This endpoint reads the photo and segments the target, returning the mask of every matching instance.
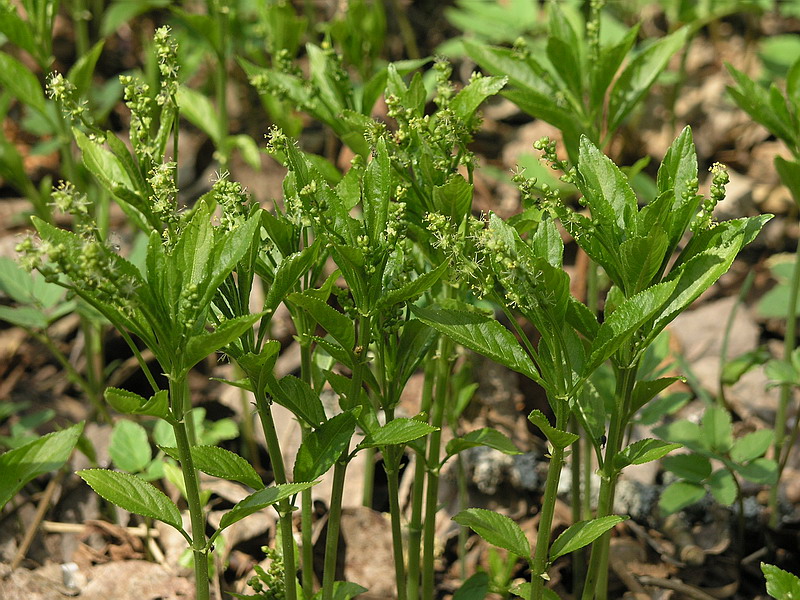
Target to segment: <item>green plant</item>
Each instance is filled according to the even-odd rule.
[[[640,209],[625,175],[586,138],[582,139],[577,166],[566,175],[583,195],[582,203],[590,209],[590,217],[567,208],[554,196],[535,198],[529,181],[521,180],[524,196],[544,214],[538,224],[518,220],[517,228],[535,230],[528,238],[493,215],[486,226],[474,225],[476,248],[457,249],[463,270],[471,276],[477,292],[494,301],[506,314],[522,340],[522,344],[500,323],[465,306],[415,309],[417,316],[453,339],[529,377],[544,387],[557,422],[554,428],[540,412],[528,417],[546,434],[552,450],[536,550],[532,557],[526,540],[515,524],[496,515],[469,512],[470,525],[496,544],[529,560],[532,574],[531,597],[540,599],[549,562],[596,539],[582,598],[604,598],[609,538],[607,531],[621,518],[610,515],[617,477],[625,466],[658,459],[677,446],[654,440],[642,440],[623,448],[625,430],[635,414],[676,378],[666,376],[653,380],[637,380],[643,356],[660,332],[728,269],[741,248],[754,238],[769,217],[756,217],[714,224],[710,212],[724,194],[725,172],[716,167],[711,199],[698,197],[696,156],[688,128],[673,143],[663,161],[657,179],[659,193],[655,200]],[[551,546],[549,539],[552,508],[565,450],[579,438],[565,430],[571,412],[592,441],[600,468],[601,482],[596,519],[575,524]],[[579,245],[605,270],[613,284],[605,303],[604,320],[600,325],[592,313],[569,294],[569,278],[560,267],[563,245],[550,217],[557,217]],[[609,359],[614,369],[615,387],[613,403],[605,407],[596,393],[582,394],[582,387],[592,391],[591,376]],[[537,348],[517,327],[513,312],[517,311],[535,326],[542,338]],[[672,263],[671,257],[684,233],[690,228],[694,235]]]
[[[701,500],[709,490],[717,502],[724,506],[732,506],[736,501],[738,512],[738,533],[739,547],[744,548],[744,500],[742,495],[740,479],[763,485],[773,485],[777,482],[778,466],[775,460],[763,457],[774,441],[774,432],[767,429],[752,432],[734,440],[730,412],[719,406],[708,406],[699,424],[686,420],[679,420],[655,429],[654,433],[663,439],[683,445],[690,453],[670,456],[663,459],[663,467],[677,477],[662,493],[659,503],[662,512],[669,515]],[[717,461],[723,466],[714,469],[711,460]]]
[[[792,600],[800,598],[800,579],[796,576],[777,567],[761,562],[761,569],[767,581],[767,593],[773,598],[780,600]]]
[[[774,164],[782,182],[789,189],[796,203],[800,203],[800,60],[796,60],[786,76],[785,91],[781,91],[775,83],[771,83],[768,89],[754,81],[744,73],[728,65],[729,72],[735,84],[728,87],[728,92],[739,107],[746,111],[748,115],[785,143],[792,155],[792,159],[788,160],[780,156],[775,156]],[[778,464],[778,481],[770,490],[770,524],[774,527],[779,523],[778,498],[779,483],[790,445],[786,445],[787,437],[787,416],[791,399],[791,386],[787,383],[782,386],[775,422],[775,437],[773,455]],[[788,363],[797,343],[797,313],[795,309],[800,293],[800,245],[797,246],[786,305],[786,330],[784,336],[783,361]]]

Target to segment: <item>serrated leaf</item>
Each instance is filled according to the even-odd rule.
[[[633,443],[622,450],[615,458],[614,464],[616,469],[621,469],[629,465],[639,465],[663,458],[673,450],[681,447],[681,444],[665,442],[651,438],[647,438]]]
[[[654,316],[658,314],[677,286],[677,281],[656,284],[625,300],[601,325],[591,347],[591,354],[584,371],[589,374],[610,357],[644,324]]]
[[[167,390],[161,390],[148,399],[147,399],[131,391],[110,387],[104,391],[104,398],[113,408],[119,412],[126,414],[138,414],[156,416],[163,418],[168,414],[168,394]]]
[[[134,475],[102,469],[87,469],[76,472],[99,495],[108,501],[130,512],[162,521],[182,532],[182,524],[180,512],[175,504],[162,492],[149,483]]]
[[[683,481],[678,481],[672,483],[663,490],[659,503],[659,507],[663,514],[672,514],[701,500],[705,495],[705,488],[700,484]]]
[[[75,86],[79,97],[85,97],[89,91],[97,62],[103,49],[105,40],[101,39],[93,45],[89,51],[78,58],[74,65],[70,69],[67,75],[67,79]]]
[[[180,365],[185,372],[211,354],[223,348],[238,339],[244,332],[253,327],[263,315],[258,313],[227,320],[223,322],[213,331],[190,337],[186,344],[186,348]]]
[[[81,422],[67,429],[45,435],[24,445],[0,455],[0,508],[5,506],[26,484],[40,475],[59,469],[68,459],[82,432],[84,424]]]
[[[475,77],[461,90],[456,95],[450,102],[449,106],[460,119],[465,120],[469,119],[486,99],[498,93],[504,86],[507,82],[507,77],[484,77]]]
[[[324,408],[318,394],[305,382],[291,375],[287,375],[277,382],[277,389],[272,389],[274,401],[290,410],[294,415],[302,419],[313,428],[318,427],[327,420]]]
[[[452,439],[447,443],[446,452],[449,455],[454,455],[466,449],[478,446],[483,446],[495,449],[506,454],[511,455],[522,454],[509,438],[496,429],[486,427],[468,433],[460,437]]]
[[[767,593],[777,600],[800,600],[800,578],[773,565],[768,564],[761,562],[761,569],[766,579],[767,585]]]
[[[576,434],[556,429],[555,427],[551,426],[546,416],[537,409],[529,413],[528,420],[539,428],[554,447],[561,449],[567,448],[578,440],[579,436]]]
[[[530,545],[522,529],[510,518],[495,512],[483,509],[473,508],[459,512],[452,519],[459,524],[470,528],[486,541],[491,544],[504,549],[520,557],[529,558],[530,554]]]
[[[685,45],[690,28],[686,26],[654,43],[634,57],[623,70],[615,82],[609,97],[608,114],[608,128],[612,131],[617,129],[625,118],[641,100],[667,65],[670,59],[679,49]]]
[[[240,501],[229,511],[223,515],[219,525],[218,532],[256,512],[275,504],[315,485],[317,481],[312,482],[292,483],[270,486],[257,491]]]
[[[628,519],[627,516],[608,515],[600,518],[578,522],[572,525],[557,538],[550,547],[549,560],[553,561],[559,557],[568,554],[589,544],[611,529],[619,523]]]
[[[662,462],[664,469],[670,471],[679,477],[693,483],[700,483],[711,475],[712,468],[709,459],[704,456],[697,454],[680,454],[674,456],[666,457]]]
[[[291,254],[283,259],[278,266],[275,272],[274,278],[266,294],[263,307],[264,311],[271,315],[275,311],[291,290],[299,284],[303,275],[308,272],[318,255],[319,244],[315,243],[299,252]]]
[[[116,466],[121,469],[130,473],[137,473],[144,470],[152,458],[152,454],[147,432],[142,426],[135,422],[123,419],[115,424],[110,438],[109,453]]]
[[[774,440],[774,433],[772,430],[764,429],[747,434],[735,441],[730,451],[730,457],[734,462],[743,463],[763,456],[772,444]]]
[[[334,339],[348,352],[352,353],[355,345],[355,328],[351,319],[320,300],[305,294],[293,293],[288,296],[289,301],[306,310],[328,333]]]
[[[265,488],[261,478],[250,464],[242,457],[232,452],[216,446],[209,445],[193,446],[190,451],[195,468],[212,476],[243,483],[256,490]]]
[[[368,591],[367,588],[351,582],[339,581],[335,581],[333,587],[333,592],[332,596],[333,600],[351,600],[361,594]],[[319,590],[313,597],[313,600],[321,600],[323,596],[323,590]]]
[[[376,311],[383,311],[397,304],[416,300],[425,292],[431,288],[449,269],[449,263],[443,262],[433,270],[429,271],[410,281],[398,288],[390,290],[382,295],[379,299],[376,305]]]
[[[458,343],[528,377],[537,383],[542,381],[531,359],[517,341],[513,334],[495,320],[475,313],[441,308],[430,308],[412,307],[412,311],[420,320],[449,337]]]
[[[360,446],[361,448],[378,447],[382,447],[392,445],[402,445],[427,435],[438,429],[424,422],[408,418],[395,418],[370,434]]]
[[[736,499],[738,489],[733,476],[727,469],[719,469],[711,475],[707,482],[708,489],[717,501],[724,506],[731,506]]]
[[[328,471],[347,449],[354,432],[356,424],[356,418],[352,411],[348,411],[335,416],[313,431],[309,432],[305,437],[298,451],[294,467],[294,480],[299,481],[313,481]]]

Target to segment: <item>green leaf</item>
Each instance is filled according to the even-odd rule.
[[[511,593],[518,597],[528,600],[531,596],[531,584],[528,582],[524,582],[513,586],[510,590]],[[554,591],[549,588],[543,588],[543,596],[545,600],[562,600]]]
[[[434,186],[432,194],[433,204],[437,212],[451,219],[453,226],[457,227],[469,213],[471,207],[474,187],[469,183],[459,174],[453,174],[444,185]]]
[[[584,371],[587,375],[591,373],[629,339],[644,324],[659,313],[676,288],[677,281],[656,284],[625,300],[601,325],[591,347],[591,354]]]
[[[75,63],[70,69],[67,75],[67,79],[76,87],[79,97],[85,97],[90,90],[96,64],[103,49],[105,40],[100,39],[87,53],[79,57]]]
[[[490,510],[472,508],[460,512],[452,519],[459,524],[470,528],[486,541],[491,544],[504,549],[523,558],[529,558],[531,553],[530,545],[522,529],[510,518]]]
[[[328,471],[347,449],[356,427],[356,417],[352,411],[348,411],[333,417],[315,430],[308,433],[305,437],[298,451],[294,467],[294,480],[299,481],[311,481],[315,480]]]
[[[149,483],[134,475],[102,469],[87,469],[76,472],[100,496],[110,502],[132,513],[159,520],[173,527],[179,531],[183,531],[180,512],[175,504],[162,492]]]
[[[109,387],[104,392],[104,397],[109,404],[117,411],[125,414],[137,414],[155,416],[162,418],[166,418],[169,410],[168,390],[161,390],[148,399],[129,391],[117,388]]]
[[[469,119],[486,99],[496,94],[504,87],[507,82],[507,77],[487,77],[483,76],[473,78],[450,102],[449,107],[456,115],[460,119],[465,121]]]
[[[730,451],[730,457],[734,462],[743,463],[763,456],[772,444],[774,439],[774,433],[772,430],[764,429],[747,434],[735,441]]]
[[[140,424],[124,419],[115,423],[110,439],[109,454],[117,467],[130,473],[137,473],[144,470],[152,458],[152,454],[147,432]]]
[[[661,438],[673,442],[679,443],[693,450],[703,450],[707,449],[705,436],[700,426],[687,420],[680,420],[654,429],[653,432]]]
[[[663,490],[659,503],[659,507],[663,514],[668,515],[676,512],[701,500],[705,495],[705,488],[700,484],[683,481],[678,481],[672,483]]]
[[[468,433],[460,437],[451,440],[447,443],[446,452],[449,455],[454,455],[468,448],[479,446],[483,446],[492,448],[509,455],[522,454],[509,438],[495,429],[486,427]]]
[[[495,320],[475,313],[451,309],[412,307],[412,311],[420,320],[449,337],[458,343],[528,377],[538,383],[541,379],[532,361],[511,332]]]
[[[33,72],[17,59],[4,52],[0,52],[0,82],[5,89],[22,103],[31,107],[47,118],[46,103],[42,87]]]
[[[351,319],[320,300],[305,294],[293,293],[288,296],[288,300],[304,309],[348,352],[352,353],[355,345],[355,328]]]
[[[800,164],[795,161],[788,161],[782,157],[775,155],[774,164],[781,181],[790,191],[796,203],[800,202]],[[797,65],[800,65],[800,61],[798,61]]]
[[[81,422],[67,429],[45,435],[24,445],[0,455],[0,508],[5,506],[26,484],[40,475],[59,469],[68,459],[82,432],[84,424]]]
[[[265,488],[261,478],[250,464],[243,457],[217,446],[207,445],[191,447],[192,462],[197,469],[212,476],[233,481],[237,481],[257,490]],[[179,460],[177,453],[169,452],[164,448],[165,452],[177,460]]]
[[[559,557],[568,554],[589,544],[617,525],[619,523],[628,519],[627,516],[608,515],[600,518],[578,522],[572,525],[557,538],[550,547],[549,560],[553,561]]]
[[[359,447],[363,448],[380,447],[405,444],[429,434],[439,429],[424,422],[408,418],[395,418],[376,430],[370,433],[365,440]]]
[[[479,570],[462,583],[460,587],[453,596],[453,600],[484,600],[489,590],[489,577],[487,573]]]
[[[666,457],[662,462],[664,469],[672,472],[679,477],[693,483],[700,483],[711,475],[712,468],[709,459],[704,456],[697,454],[680,454],[678,455]]]
[[[777,464],[774,460],[766,458],[757,458],[747,464],[743,465],[733,465],[734,470],[738,473],[745,479],[751,482],[763,485],[773,485],[777,483],[778,479],[778,468]]]
[[[342,581],[335,581],[333,588],[333,600],[351,600],[361,594],[368,591],[367,589],[355,583]],[[313,600],[321,600],[323,596],[323,590],[319,590],[313,597]]]
[[[263,315],[258,313],[227,320],[223,322],[213,331],[190,337],[187,343],[180,365],[181,369],[185,372],[214,352],[220,350],[237,339],[259,321]]]
[[[622,231],[628,237],[636,236],[637,230],[636,217],[638,213],[637,199],[626,177],[619,168],[586,137],[582,136],[580,142],[577,185],[592,212],[592,220],[615,227],[619,245],[623,242]]]
[[[215,108],[209,99],[202,93],[181,84],[178,88],[176,97],[181,115],[191,123],[209,136],[216,145],[220,145],[225,134],[222,130],[221,123]]]
[[[685,26],[651,45],[633,58],[623,70],[613,85],[609,98],[608,111],[608,129],[612,131],[616,130],[625,118],[641,100],[656,80],[658,76],[666,67],[670,59],[680,48],[684,47],[689,31],[689,27]]]
[[[719,503],[725,506],[731,506],[736,499],[738,489],[733,476],[728,470],[723,468],[718,470],[713,473],[706,483],[710,492]]]
[[[707,409],[702,418],[702,425],[704,437],[707,443],[707,447],[713,451],[720,453],[725,453],[730,450],[733,444],[733,435],[731,415],[726,409],[718,406],[712,406]]]
[[[631,414],[634,414],[643,407],[647,405],[650,401],[676,381],[680,381],[681,377],[667,377],[654,380],[641,381],[637,381],[631,396]]]
[[[294,376],[288,375],[277,382],[277,389],[272,388],[272,395],[275,401],[289,410],[296,416],[300,418],[313,428],[319,427],[326,419],[324,408],[318,394],[314,392],[308,384]]]
[[[222,516],[218,530],[215,535],[231,525],[252,514],[277,503],[315,485],[317,481],[312,482],[292,483],[267,487],[257,491],[240,501],[229,511]]]
[[[397,348],[397,360],[392,375],[392,379],[398,387],[402,388],[417,369],[438,336],[436,331],[418,319],[411,319],[404,324]]]
[[[616,469],[621,469],[629,465],[638,465],[643,464],[660,459],[668,454],[673,450],[681,447],[681,444],[663,442],[663,441],[650,438],[646,438],[633,443],[622,450],[615,458],[614,465]]]
[[[263,309],[267,314],[272,315],[277,308],[284,300],[291,290],[298,286],[303,276],[307,273],[318,257],[320,244],[315,243],[299,252],[291,254],[282,260],[275,271],[274,278],[266,294]]]
[[[768,564],[761,562],[761,569],[767,581],[767,593],[772,597],[778,600],[800,600],[800,578],[773,565]]]
[[[432,287],[448,270],[450,266],[448,262],[443,262],[434,269],[423,274],[398,288],[390,290],[382,295],[379,299],[374,310],[381,312],[397,304],[415,300]]]
[[[548,440],[555,448],[564,449],[576,442],[580,437],[576,434],[560,430],[551,426],[546,416],[537,409],[529,413],[528,420],[539,428],[545,435]]]
[[[655,399],[647,405],[641,412],[639,416],[639,422],[645,425],[652,425],[661,420],[664,416],[672,414],[688,403],[692,399],[692,395],[687,392],[676,392]]]

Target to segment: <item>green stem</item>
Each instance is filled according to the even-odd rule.
[[[294,546],[292,524],[292,506],[287,498],[279,503],[278,508],[284,566],[286,600],[296,600],[296,578],[297,568],[295,562]],[[284,461],[270,405],[263,393],[255,393],[259,417],[265,437],[267,449],[272,467],[274,477],[276,484],[284,484],[288,482],[286,474]]]
[[[452,344],[448,338],[442,337],[439,341],[439,350],[436,360],[436,371],[435,394],[432,409],[431,425],[438,428],[430,434],[426,463],[427,479],[425,506],[425,516],[423,532],[423,561],[422,594],[423,600],[434,598],[435,525],[438,506],[438,496],[440,465],[441,434],[448,397],[448,388],[450,376],[450,354],[452,350]]]
[[[338,549],[344,485],[347,465],[345,455],[335,463],[334,470],[330,507],[328,515],[327,532],[323,572],[322,592],[322,600],[333,600],[333,590],[335,581],[338,555]]]
[[[536,545],[531,563],[531,600],[541,600],[544,596],[544,584],[548,565],[550,540],[553,519],[555,511],[559,481],[564,462],[564,449],[553,447],[545,485],[545,491],[542,501],[541,514],[538,525]],[[562,430],[566,425],[568,409],[565,399],[556,399],[554,408],[556,409],[556,428]]]
[[[458,500],[459,512],[466,510],[468,506],[467,474],[462,455],[459,453],[456,457]],[[458,548],[459,575],[462,581],[467,580],[467,543],[469,535],[469,531],[467,527],[459,524]]]
[[[200,501],[200,493],[198,475],[192,461],[190,439],[187,432],[187,423],[185,407],[188,403],[186,379],[170,381],[170,395],[176,419],[173,425],[176,441],[177,450],[182,470],[191,523],[191,546],[194,558],[196,600],[209,600],[208,548],[206,547],[205,518],[203,507]],[[191,422],[191,414],[187,421]]]
[[[392,534],[393,552],[397,590],[397,600],[407,600],[406,579],[403,551],[401,516],[399,501],[399,456],[395,448],[386,448],[384,454],[384,465],[387,477]]]
[[[615,458],[621,448],[624,437],[627,416],[629,412],[630,398],[636,379],[637,365],[617,369],[617,376],[615,398],[615,412],[611,420],[604,459],[601,471],[601,483],[596,517],[600,518],[612,514],[616,485],[619,473],[614,467]],[[593,543],[590,562],[581,600],[607,600],[607,578],[611,531],[608,531]]]
[[[313,535],[313,501],[311,489],[301,491],[302,563],[302,586],[304,594],[308,598],[313,597],[314,579],[314,573],[313,566],[314,562]],[[310,386],[312,385],[312,357],[310,343],[301,343],[301,379]],[[310,430],[307,426],[302,426],[303,440]],[[302,339],[308,339],[305,335]]]
[[[781,387],[781,392],[777,409],[775,423],[775,438],[773,456],[779,466],[778,475],[778,481],[771,487],[769,499],[770,516],[769,525],[774,528],[778,527],[779,519],[778,494],[782,472],[782,459],[786,437],[786,428],[788,409],[791,398],[792,385],[786,384]],[[795,261],[792,275],[788,307],[786,329],[784,339],[784,361],[791,361],[791,356],[796,344],[797,312],[796,308],[800,289],[800,244],[796,247]]]
[[[227,36],[228,30],[227,23],[228,19],[227,10],[221,10],[218,8],[215,15],[217,21],[220,44],[217,56],[216,88],[215,90],[220,129],[220,134],[224,140],[229,134],[229,122],[227,110],[227,100],[226,96],[228,75],[227,72]],[[224,150],[218,147],[217,150],[219,157],[220,167],[221,171],[227,170],[230,158],[228,150]]]
[[[88,53],[90,43],[88,21],[90,17],[86,5],[85,0],[73,0],[73,8],[72,15],[75,31],[75,38],[77,54],[80,57]]]
[[[582,447],[585,436],[578,425],[577,420],[573,417],[570,421],[572,431],[582,436],[572,445],[572,451],[570,467],[571,479],[571,502],[572,522],[576,523],[582,520],[583,516],[581,481],[582,475],[586,472],[580,468],[585,462],[589,462],[590,456],[583,456]],[[581,588],[586,559],[585,549],[581,548],[573,553],[573,590],[576,595]]]
[[[346,471],[349,460],[349,442],[340,458],[335,464],[328,519],[323,575],[322,600],[333,600],[334,587],[337,563],[341,515]],[[365,359],[370,340],[371,330],[370,320],[369,316],[363,316],[359,322],[357,347],[359,351],[355,358],[355,362],[352,376],[349,403],[354,406],[361,402],[363,375],[367,365]],[[363,409],[370,410],[367,405]]]
[[[408,600],[417,600],[419,596],[422,526],[426,467],[426,462],[423,454],[418,454],[415,459],[415,467],[412,494],[412,501],[411,514],[408,527],[408,584],[407,588]],[[431,409],[436,369],[436,361],[429,360],[425,362],[423,391],[422,392],[421,409],[422,413],[429,413]]]

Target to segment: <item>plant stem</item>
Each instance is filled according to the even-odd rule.
[[[612,513],[616,485],[619,473],[614,466],[614,460],[622,445],[630,403],[630,398],[636,379],[638,364],[632,366],[616,368],[617,376],[615,398],[615,411],[612,416],[601,473],[601,481],[596,518],[607,516]],[[606,600],[609,551],[610,547],[611,531],[607,531],[593,543],[590,562],[581,600]]]
[[[425,515],[423,535],[423,561],[422,594],[423,600],[434,598],[434,567],[436,515],[438,506],[438,498],[441,440],[441,430],[443,425],[445,410],[448,399],[448,388],[450,376],[450,360],[449,356],[452,350],[452,344],[449,338],[441,337],[439,341],[439,350],[436,359],[436,370],[435,393],[432,408],[431,425],[438,428],[430,434],[426,463],[427,479],[425,506]]]
[[[386,471],[388,486],[389,504],[391,520],[393,552],[397,590],[397,600],[407,600],[406,579],[403,550],[401,516],[399,502],[399,453],[397,448],[389,447],[384,450],[384,467]]]
[[[408,527],[408,583],[407,590],[408,600],[417,600],[419,596],[422,523],[426,467],[426,462],[423,454],[418,454],[415,459],[415,467],[413,485],[411,514]],[[421,411],[428,414],[431,409],[436,369],[436,362],[428,359],[425,363],[424,376],[424,384],[421,402]]]
[[[468,509],[468,494],[466,469],[460,452],[455,458],[456,462],[457,470],[458,507],[460,512]],[[459,524],[458,544],[459,575],[462,581],[467,580],[467,566],[466,562],[467,548],[467,542],[469,535],[469,531],[467,527]]]
[[[778,494],[782,472],[782,458],[786,436],[786,426],[789,403],[791,399],[791,384],[786,384],[781,387],[781,392],[777,409],[775,423],[775,438],[773,456],[778,464],[778,481],[770,488],[769,504],[770,512],[769,525],[774,528],[778,527],[779,519]],[[797,311],[797,304],[800,287],[800,244],[797,245],[795,256],[795,260],[790,287],[790,292],[788,303],[786,329],[784,339],[784,361],[791,361],[791,357],[796,345]]]
[[[209,600],[208,550],[206,546],[205,517],[201,503],[198,476],[192,461],[190,441],[187,431],[187,414],[188,422],[192,420],[191,412],[185,410],[188,403],[187,385],[186,378],[174,381],[170,380],[170,394],[173,410],[177,418],[173,425],[176,441],[177,450],[182,471],[191,521],[192,549],[194,557],[196,600]]]
[[[313,501],[311,489],[301,491],[302,576],[302,587],[304,595],[308,598],[313,597],[314,578],[313,559],[314,555],[313,544]],[[307,341],[308,335],[301,335],[301,375],[301,379],[310,386],[312,385],[312,359],[311,346]],[[303,440],[309,434],[309,427],[301,424]],[[307,331],[304,323],[302,331]]]
[[[285,588],[285,600],[296,600],[297,596],[296,592],[297,570],[295,561],[291,503],[286,499],[279,503],[278,508],[284,566]],[[284,484],[288,482],[285,470],[284,462],[270,405],[263,393],[257,393],[255,397],[269,455],[276,484]]]
[[[583,507],[581,489],[581,479],[585,472],[581,470],[581,465],[589,460],[589,456],[583,456],[582,447],[585,435],[578,425],[577,421],[574,417],[570,419],[571,430],[581,436],[572,446],[572,450],[570,466],[571,480],[571,504],[572,522],[576,523],[582,520]],[[572,554],[573,566],[573,590],[576,595],[581,588],[586,559],[585,548],[580,548]]]
[[[537,539],[531,564],[531,600],[542,600],[544,592],[544,584],[548,563],[550,539],[560,477],[564,461],[564,450],[560,448],[553,448],[545,485],[545,492],[542,501],[541,515],[538,524]],[[568,407],[565,399],[556,399],[554,408],[556,412],[556,429],[563,430],[567,422]]]
[[[339,536],[343,496],[346,471],[349,460],[349,443],[334,467],[334,472],[328,519],[323,575],[322,600],[333,600],[333,596],[338,554]],[[359,321],[357,349],[351,383],[351,389],[348,400],[352,407],[361,402],[363,375],[367,366],[365,359],[370,340],[371,332],[370,317],[364,316]],[[363,406],[368,411],[370,406]]]
[[[227,8],[220,8],[219,3],[215,3],[215,17],[217,22],[220,47],[217,54],[216,85],[215,91],[220,129],[219,134],[223,140],[229,135],[229,126],[226,95],[228,74],[227,73],[227,47],[228,19]],[[227,170],[230,158],[228,150],[217,148],[217,152],[219,156],[220,170],[223,171]]]

